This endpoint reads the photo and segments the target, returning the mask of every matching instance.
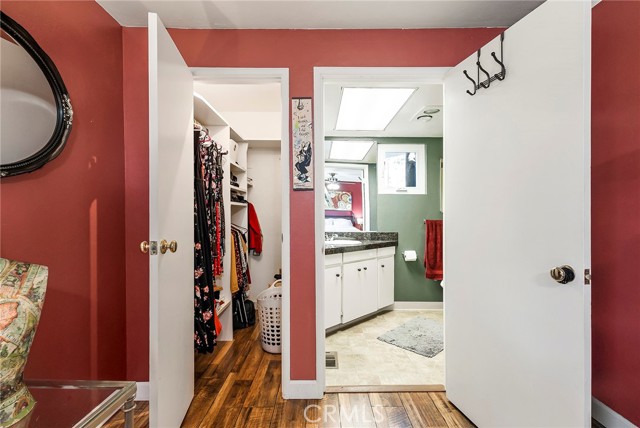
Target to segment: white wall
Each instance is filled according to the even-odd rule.
[[[249,296],[252,300],[273,281],[273,277],[281,267],[281,221],[282,215],[281,208],[282,196],[281,187],[280,148],[255,147],[260,143],[250,143],[248,153],[248,177],[253,178],[253,187],[249,188],[248,200],[254,205],[261,225],[263,236],[263,253],[259,256],[249,255],[252,282]]]

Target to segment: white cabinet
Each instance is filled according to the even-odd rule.
[[[378,309],[394,304],[394,261],[395,247],[386,247],[384,248],[349,252],[342,254],[325,255],[325,277],[324,281],[325,311],[325,329],[349,322],[361,317],[375,313]]]
[[[336,326],[341,323],[342,307],[342,265],[336,265],[338,266],[325,267],[324,287],[325,305],[325,320],[324,318],[325,329]]]
[[[378,301],[377,308],[379,309],[390,305],[394,303],[394,255],[377,258],[378,272],[377,271],[378,290]]]
[[[344,263],[343,268],[344,275],[343,282],[343,324],[365,315],[375,312],[377,309],[377,304],[378,294],[377,289],[378,285],[377,278],[377,261],[376,258],[348,263]]]

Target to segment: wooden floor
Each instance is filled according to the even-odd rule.
[[[352,427],[356,428],[377,427],[473,427],[474,425],[451,404],[442,392],[370,393],[348,393],[326,394],[322,400],[283,400],[280,391],[281,357],[263,352],[259,342],[259,328],[254,327],[234,332],[234,342],[220,342],[212,355],[197,355],[195,362],[196,378],[195,397],[183,422],[182,427],[257,427],[261,428],[278,427],[288,428],[305,427]],[[146,401],[136,409],[135,428],[148,428],[148,409]],[[123,418],[119,413],[105,426],[110,428],[123,427]]]

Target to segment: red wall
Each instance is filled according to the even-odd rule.
[[[640,272],[637,268],[640,254],[640,1],[604,1],[593,9],[592,139],[592,263],[594,280],[592,289],[593,363],[593,395],[610,407],[634,423],[640,426],[640,401],[637,396],[640,389]]]
[[[188,65],[204,67],[243,67],[290,68],[290,97],[313,96],[313,66],[371,67],[390,66],[406,67],[427,66],[453,66],[497,35],[501,29],[388,30],[170,30]],[[308,256],[314,252],[314,223],[314,192],[290,192],[292,241],[291,260],[291,379],[315,379],[315,271],[314,258]],[[135,156],[142,163],[145,155],[146,136],[142,130],[134,130],[126,126],[125,133],[127,155],[127,199],[146,200],[145,178],[132,170],[143,164],[132,161]],[[124,29],[125,89],[129,78],[143,86],[142,76],[136,66],[129,66],[147,53],[142,48],[145,29]],[[147,101],[140,92],[139,97],[125,96],[125,111],[131,123],[147,123]],[[148,332],[148,320],[139,316],[134,324],[128,319],[128,337],[135,335],[143,339]],[[138,287],[128,280],[134,272],[140,272],[139,279],[143,284],[146,265],[141,257],[133,261],[133,254],[127,267],[128,287]],[[144,314],[147,306],[146,291],[140,290],[128,305],[128,315],[136,309]],[[140,222],[137,228],[130,227],[130,214],[127,206],[127,247],[136,244],[140,240],[129,236],[147,227]],[[129,348],[129,361],[146,360],[148,353]],[[130,148],[129,145],[138,145],[139,149]]]
[[[6,258],[39,263],[49,267],[50,274],[43,312],[26,370],[26,377],[36,378],[121,379],[125,376],[124,256],[124,204],[122,74],[122,44],[121,27],[95,2],[5,1],[1,4],[2,10],[26,28],[56,64],[69,91],[74,111],[73,128],[66,148],[57,159],[31,174],[4,179],[0,182],[0,254]]]

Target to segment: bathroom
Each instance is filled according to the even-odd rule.
[[[438,273],[425,273],[425,244],[427,236],[427,220],[442,221],[442,171],[443,143],[442,86],[408,81],[384,82],[351,81],[326,83],[324,105],[324,143],[325,308],[324,313],[327,391],[367,387],[372,391],[391,385],[408,390],[443,390],[444,370],[442,299],[443,291]],[[434,247],[434,259],[442,259],[442,245]]]

